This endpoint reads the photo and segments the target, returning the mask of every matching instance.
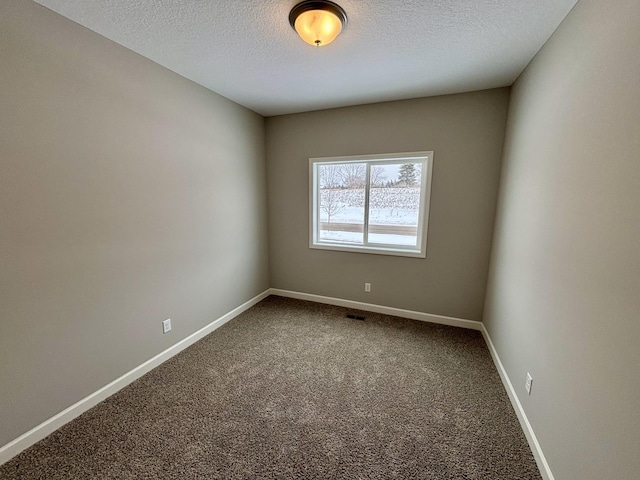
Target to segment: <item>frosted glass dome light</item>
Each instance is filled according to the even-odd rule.
[[[347,21],[346,12],[338,5],[329,1],[320,1],[306,0],[296,5],[291,11],[289,17],[290,24],[304,41],[309,44],[317,47],[328,45],[339,35]]]

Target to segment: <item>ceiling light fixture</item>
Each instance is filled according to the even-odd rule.
[[[347,20],[346,12],[338,5],[330,1],[324,0],[305,0],[295,6],[291,11],[289,15],[289,22],[294,29],[305,42],[311,45],[320,47],[327,45],[333,41],[340,33],[346,24]]]

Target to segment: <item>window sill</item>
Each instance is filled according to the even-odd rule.
[[[336,251],[349,252],[353,253],[374,254],[392,256],[399,256],[417,258],[426,258],[426,252],[422,252],[413,249],[391,248],[356,245],[351,245],[328,243],[311,243],[308,248],[314,249]]]

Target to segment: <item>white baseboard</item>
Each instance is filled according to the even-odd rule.
[[[356,309],[434,323],[477,330],[482,333],[506,391],[513,406],[544,480],[555,480],[540,445],[490,337],[483,323],[476,321],[462,319],[342,299],[311,294],[270,288],[219,318],[103,387],[0,448],[0,466],[24,450],[47,436],[151,370],[231,320],[268,296],[273,295]]]
[[[517,394],[509,377],[500,359],[496,349],[483,323],[481,331],[486,342],[495,365],[507,393],[520,423],[541,474],[544,480],[554,480],[554,477],[532,427],[528,419]]]
[[[406,318],[422,321],[482,331],[482,324],[481,322],[414,311],[343,299],[291,291],[271,288],[269,294],[285,297],[350,308]]]
[[[223,325],[265,298],[269,295],[269,289],[251,299],[187,337],[93,393],[52,417],[0,448],[0,466],[21,452],[47,436],[140,377]]]
[[[285,297],[292,298],[379,313],[417,320],[477,330],[481,332],[486,342],[495,365],[531,449],[541,474],[544,480],[555,480],[537,438],[520,402],[515,390],[500,359],[493,343],[483,323],[474,321],[407,310],[318,295],[304,293],[271,288],[269,294]]]

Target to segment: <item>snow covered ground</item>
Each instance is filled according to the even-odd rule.
[[[364,189],[337,189],[325,189],[321,191],[320,222],[326,224],[330,222],[331,230],[320,230],[320,240],[359,244],[363,244],[363,233],[339,230],[346,227],[339,224],[349,224],[364,225],[364,209],[365,194]],[[372,188],[370,196],[369,224],[385,226],[418,226],[420,188],[391,187],[393,188]],[[416,235],[399,234],[395,233],[370,233],[368,238],[369,243],[373,243],[406,246],[416,246],[417,240]]]

